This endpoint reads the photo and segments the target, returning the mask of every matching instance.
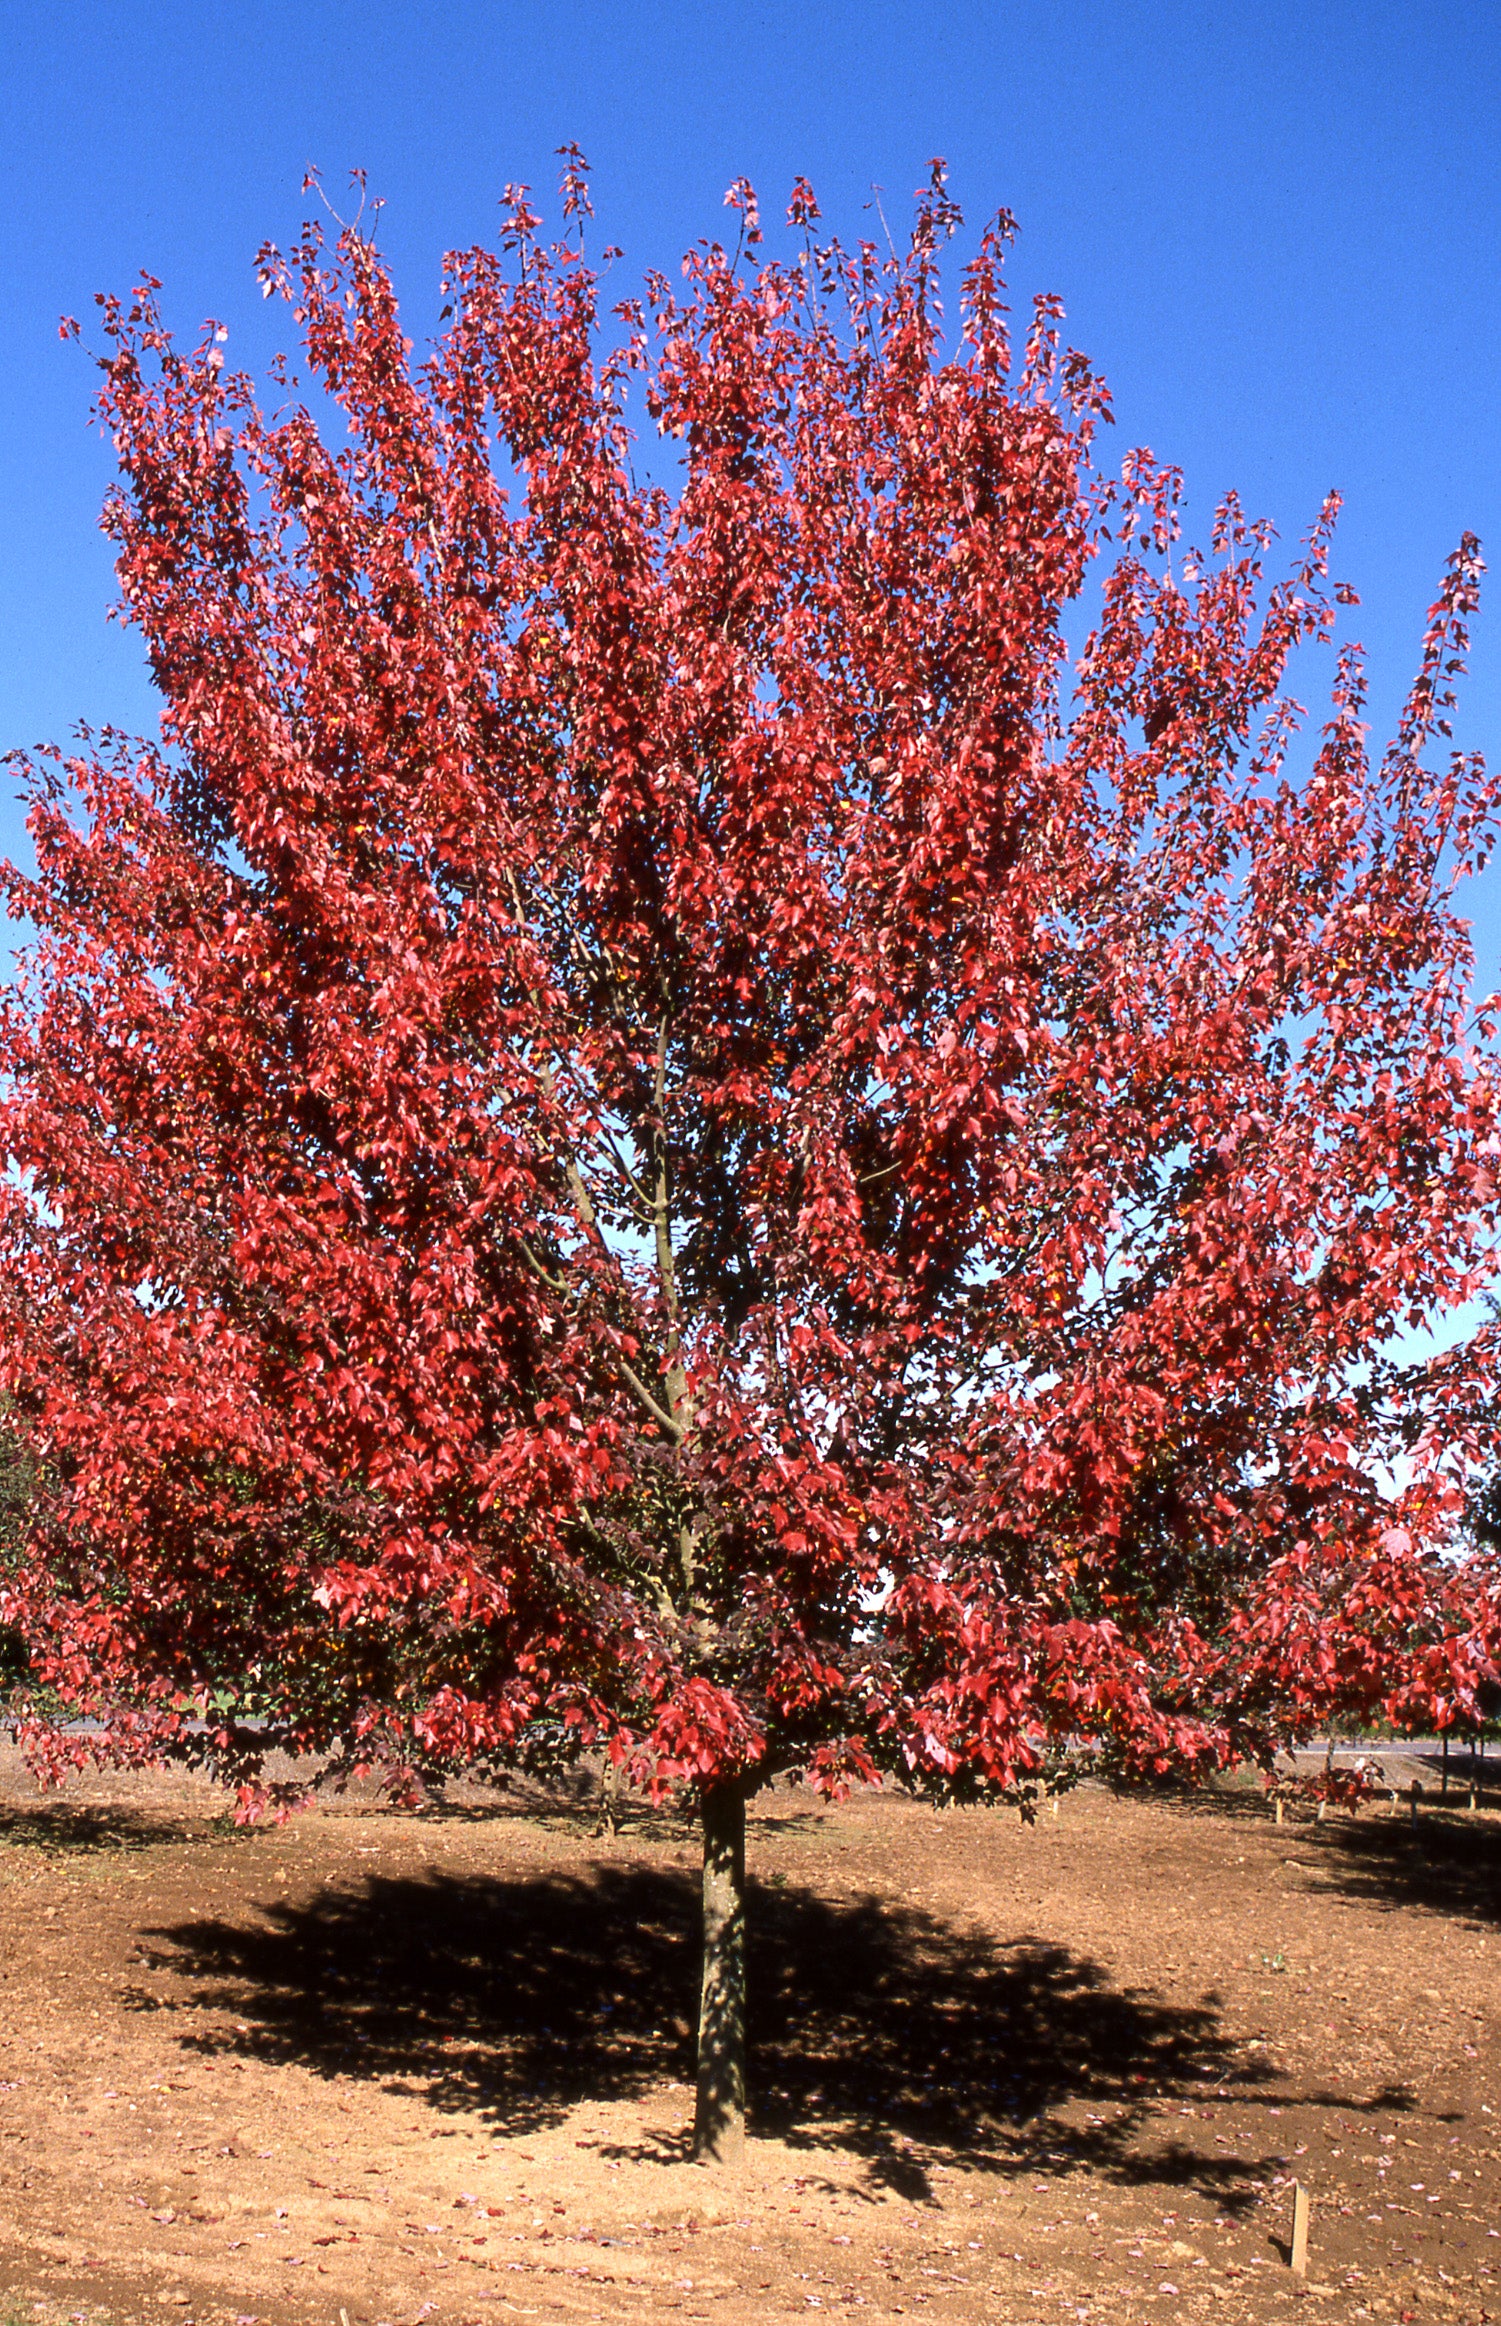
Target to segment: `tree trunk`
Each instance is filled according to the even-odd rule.
[[[596,1836],[615,1836],[619,1829],[619,1803],[621,1771],[619,1765],[607,1757],[601,1770],[599,1815],[595,1830]]]
[[[736,2164],[743,2158],[745,2106],[745,1793],[737,1783],[706,1787],[701,1796],[703,1829],[703,1942],[694,2147],[697,2161]]]

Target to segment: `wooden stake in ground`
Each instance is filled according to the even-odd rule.
[[[697,2161],[728,2165],[742,2161],[744,2149],[745,2069],[745,1793],[737,1783],[704,1788],[702,1795],[703,1854],[703,1956],[693,2154]]]
[[[1306,2276],[1310,2203],[1308,2192],[1299,2182],[1293,2184],[1293,2214],[1290,2250],[1290,2264],[1292,2272],[1300,2277]]]

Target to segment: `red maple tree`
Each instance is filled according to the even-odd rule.
[[[903,255],[821,242],[811,191],[794,189],[794,256],[768,261],[749,188],[731,190],[741,233],[602,317],[581,163],[567,156],[561,243],[513,190],[501,249],[450,257],[442,337],[415,361],[379,252],[359,228],[262,257],[264,287],[292,302],[316,394],[265,417],[212,330],[179,348],[149,283],[104,313],[102,411],[121,464],[106,521],[163,706],[160,750],[105,736],[31,766],[37,874],[8,884],[36,936],[5,1005],[0,1384],[42,1484],[5,1569],[0,1615],[26,1642],[33,1752],[193,1753],[247,1788],[272,1746],[397,1778],[600,1749],[646,1788],[695,1787],[706,1840],[698,2153],[727,2155],[741,2136],[744,1800],[777,1771],[832,1789],[884,1772],[949,1795],[1031,1800],[1078,1768],[1195,1772],[1259,1754],[1335,1707],[1455,1716],[1492,1668],[1491,1571],[1445,1561],[1482,1354],[1404,1364],[1400,1338],[1486,1281],[1496,1215],[1497,1081],[1452,888],[1489,846],[1497,787],[1442,739],[1479,565],[1472,541],[1452,561],[1395,742],[1367,757],[1359,652],[1340,653],[1329,720],[1300,761],[1288,658],[1333,629],[1329,503],[1289,578],[1267,583],[1268,532],[1225,505],[1202,554],[1178,540],[1176,476],[1139,452],[1110,478],[1092,450],[1109,400],[1043,300],[1013,361],[995,225],[962,271],[953,343],[940,334],[939,259],[957,218],[936,170]]]

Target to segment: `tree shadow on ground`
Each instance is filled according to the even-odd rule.
[[[415,1814],[426,1822],[479,1825],[518,1821],[593,1839],[603,1834],[697,1847],[703,1838],[700,1816],[691,1796],[654,1803],[629,1788],[607,1794],[597,1770],[586,1766],[545,1776],[510,1775],[493,1781],[453,1780],[426,1800]],[[828,1815],[822,1805],[799,1807],[796,1799],[765,1792],[756,1798],[751,1813],[751,1832],[757,1837],[772,1833],[816,1831]]]
[[[1501,1922],[1501,1825],[1457,1812],[1430,1811],[1422,1813],[1414,1826],[1407,1817],[1368,1812],[1357,1818],[1334,1818],[1321,1826],[1312,1821],[1296,1830],[1298,1852],[1307,1853],[1332,1890],[1350,1898],[1395,1909],[1417,1907],[1448,1916],[1494,1925]]]
[[[150,1810],[51,1802],[36,1806],[0,1805],[0,1846],[35,1850],[51,1856],[129,1851],[227,1838],[234,1830],[230,1818],[172,1818]]]
[[[754,1885],[750,1902],[753,2128],[812,2151],[833,2145],[865,2156],[874,2176],[920,2197],[928,2165],[947,2158],[1006,2173],[1080,2164],[1133,2182],[1196,2185],[1223,2207],[1249,2203],[1260,2164],[1139,2142],[1151,2102],[1213,2084],[1248,2098],[1267,2072],[1233,2062],[1213,2010],[1114,1987],[1097,1965],[1037,1937],[1002,1945],[984,1932],[957,1930],[911,1906],[872,1897],[832,1902],[802,1888]],[[441,1873],[328,1887],[308,1904],[270,1903],[257,1924],[205,1919],[150,1932],[154,1967],[190,1983],[197,2002],[232,2012],[242,2025],[187,2039],[199,2051],[242,2053],[378,2082],[442,2109],[482,2111],[513,2135],[539,2131],[582,2100],[644,2099],[692,2076],[697,1884],[685,1870],[599,1864],[511,1881]],[[631,2153],[671,2161],[683,2152],[670,2126]]]
[[[1321,1876],[1328,1892],[1393,1909],[1414,1907],[1476,1922],[1501,1923],[1501,1822],[1467,1812],[1458,1801],[1428,1794],[1414,1823],[1404,1794],[1396,1815],[1381,1802],[1354,1815],[1339,1810],[1321,1823],[1308,1805],[1295,1805],[1275,1838]],[[1182,1814],[1203,1818],[1245,1821],[1270,1830],[1271,1821],[1264,1798],[1244,1790],[1163,1787],[1160,1797]]]

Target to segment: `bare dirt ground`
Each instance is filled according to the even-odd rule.
[[[616,1837],[595,1836],[593,1807],[559,1794],[465,1795],[414,1817],[346,1800],[277,1829],[234,1832],[209,1788],[184,1779],[93,1779],[41,1798],[13,1758],[0,1757],[0,2321],[275,2326],[710,2318],[731,2326],[823,2310],[975,2322],[1270,2320],[1306,2303],[1323,2319],[1501,2319],[1501,2085],[1494,2068],[1501,1938],[1501,1816],[1494,1807],[1275,1825],[1258,1794],[1128,1800],[1086,1787],[1029,1831],[999,1812],[936,1813],[886,1794],[825,1811],[796,1791],[764,1796],[752,1816],[755,2129],[744,2173],[717,2175],[687,2163],[696,1864],[691,1828],[667,1814],[632,1813]],[[1285,2261],[1293,2177],[1313,2193],[1311,2266],[1301,2286]]]

